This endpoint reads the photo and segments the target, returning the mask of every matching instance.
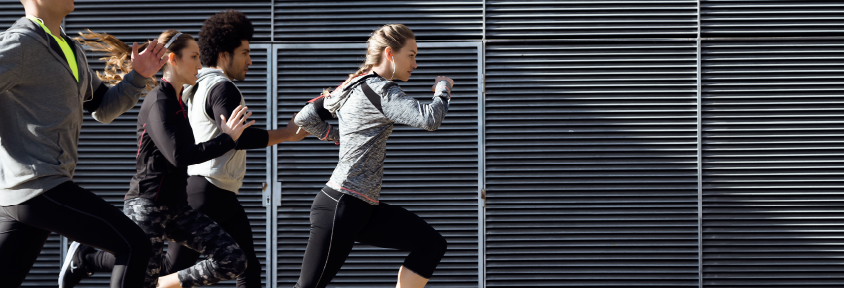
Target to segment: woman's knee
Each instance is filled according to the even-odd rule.
[[[416,247],[414,250],[432,256],[436,256],[440,258],[444,255],[447,249],[448,243],[445,237],[444,237],[438,232],[432,229],[431,229],[430,233],[426,233],[423,237],[418,237]]]
[[[439,233],[435,233],[435,235],[431,237],[429,244],[430,247],[429,250],[432,253],[436,253],[436,255],[444,255],[447,250],[448,243],[445,237],[444,237]]]

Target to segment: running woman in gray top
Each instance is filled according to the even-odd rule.
[[[339,161],[330,179],[314,201],[310,214],[311,230],[299,280],[295,287],[326,287],[339,270],[348,256],[355,241],[374,246],[411,251],[399,271],[397,287],[424,287],[446,251],[447,244],[444,238],[419,216],[401,207],[379,202],[387,140],[396,122],[431,131],[438,129],[447,113],[453,81],[446,77],[437,77],[432,88],[434,94],[431,103],[424,104],[405,94],[393,80],[407,81],[416,67],[417,45],[412,31],[404,25],[392,24],[375,31],[369,40],[366,61],[356,73],[332,92],[313,100],[298,113],[295,123],[311,134],[328,141],[339,142],[340,148]],[[324,120],[333,117],[339,118],[339,128],[330,125]]]

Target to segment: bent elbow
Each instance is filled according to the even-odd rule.
[[[422,127],[421,128],[427,131],[435,131],[439,129],[441,125],[441,122],[431,122]]]
[[[106,117],[100,114],[103,114],[98,112],[94,112],[92,113],[91,114],[92,118],[98,122],[105,124],[109,124],[115,120],[115,117]]]

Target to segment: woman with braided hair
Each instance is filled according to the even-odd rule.
[[[394,122],[431,131],[438,129],[447,113],[453,81],[446,77],[437,77],[432,88],[434,95],[431,103],[425,105],[405,94],[394,80],[407,81],[416,67],[417,46],[413,32],[403,24],[384,25],[369,38],[366,61],[358,71],[332,92],[325,91],[321,97],[313,100],[298,113],[295,123],[309,133],[327,141],[340,142],[340,159],[330,179],[314,200],[310,213],[311,229],[297,288],[326,287],[345,262],[355,241],[374,246],[411,251],[398,272],[397,287],[420,288],[425,286],[446,251],[447,241],[422,218],[401,207],[379,202],[387,139],[391,134]],[[324,121],[330,117],[338,117],[340,130]]]

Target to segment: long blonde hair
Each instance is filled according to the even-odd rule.
[[[365,61],[354,74],[349,74],[349,78],[335,89],[340,89],[356,77],[369,73],[372,68],[381,63],[384,49],[388,47],[395,51],[400,51],[406,44],[408,40],[415,40],[415,36],[411,29],[402,24],[388,24],[374,31],[368,40],[368,47]],[[322,95],[325,96],[329,95],[331,91],[330,88],[324,90]]]
[[[88,46],[88,50],[101,52],[105,52],[109,55],[99,59],[106,61],[105,69],[102,73],[97,71],[98,78],[107,83],[112,84],[116,84],[123,80],[123,76],[132,71],[133,67],[131,62],[132,48],[112,35],[105,33],[96,33],[87,29],[88,33],[79,32],[80,36],[73,39],[81,44]],[[182,50],[186,47],[188,42],[194,38],[187,34],[183,34],[170,45],[165,54],[173,52],[180,57]],[[167,30],[159,35],[158,42],[164,44],[171,40],[179,31],[175,30]],[[148,91],[155,87],[157,81],[152,77],[147,80],[145,90]],[[139,45],[138,51],[140,52],[147,48],[151,41]]]

